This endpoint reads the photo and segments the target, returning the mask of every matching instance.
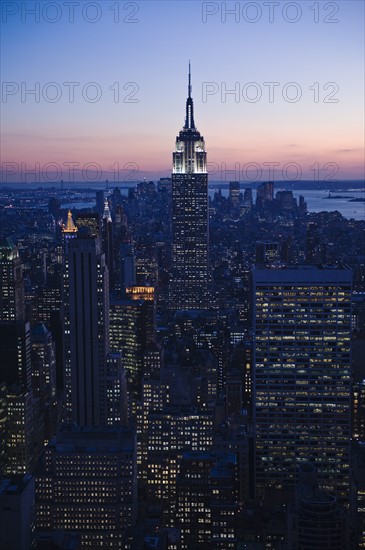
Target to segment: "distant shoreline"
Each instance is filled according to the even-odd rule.
[[[50,183],[42,182],[0,182],[0,190],[11,189],[18,187],[19,190],[42,189],[52,190],[78,188],[83,190],[110,189],[117,187],[123,189],[128,189],[135,186],[143,180],[132,180],[134,181],[107,182],[103,181],[89,182],[82,181],[68,182],[54,182]],[[274,186],[276,191],[281,189],[286,190],[311,190],[326,191],[329,193],[340,193],[352,191],[365,192],[365,180],[344,180],[340,182],[319,181],[314,183],[312,180],[298,180],[296,181],[274,181]],[[211,190],[228,189],[230,181],[220,181],[210,180],[208,184]],[[243,190],[248,188],[255,189],[263,182],[261,180],[253,182],[239,182],[240,189]],[[332,199],[340,198],[344,199],[349,197],[325,197]],[[148,180],[157,183],[158,179]]]

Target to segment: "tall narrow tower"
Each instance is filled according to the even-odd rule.
[[[0,241],[0,285],[1,289],[0,296],[0,320],[4,321],[25,320],[24,290],[24,286],[22,270],[22,262],[20,258],[18,249],[10,239],[5,239]]]
[[[99,427],[106,425],[106,390],[105,386],[106,370],[106,359],[109,344],[108,301],[109,297],[108,272],[101,244],[100,238],[90,236],[90,232],[79,230],[77,238],[70,242],[68,254],[69,258],[69,314],[70,322],[71,394],[72,416],[73,422],[79,426]]]
[[[172,209],[173,261],[171,283],[171,308],[184,310],[205,309],[209,307],[208,290],[208,238],[208,177],[206,163],[206,156],[204,139],[195,127],[193,106],[190,64],[189,62],[189,78],[185,125],[176,138],[176,148],[173,155],[172,190]]]

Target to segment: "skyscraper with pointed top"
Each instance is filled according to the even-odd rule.
[[[171,308],[183,310],[208,309],[209,305],[209,272],[208,268],[209,262],[208,248],[209,244],[208,215],[208,178],[206,162],[205,141],[195,126],[192,93],[190,62],[189,63],[188,97],[186,103],[186,117],[184,127],[176,138],[176,146],[173,156],[172,187],[172,230],[173,260],[171,282]]]

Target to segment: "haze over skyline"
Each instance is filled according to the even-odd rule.
[[[132,166],[137,176],[156,178],[171,175],[173,141],[184,123],[184,108],[187,91],[187,63],[191,59],[196,126],[205,138],[209,171],[219,181],[219,172],[235,171],[253,181],[269,177],[268,166],[275,162],[276,180],[298,178],[294,164],[283,176],[283,166],[293,163],[300,167],[303,179],[323,178],[364,179],[364,53],[364,6],[361,1],[332,2],[325,12],[323,3],[302,2],[128,2],[97,2],[75,3],[72,13],[67,2],[51,2],[45,11],[37,1],[24,3],[36,13],[25,12],[21,2],[4,2],[2,6],[2,163],[25,164],[26,169],[51,163],[60,165],[66,182],[69,163],[79,163],[76,173],[89,163],[96,163],[103,171],[101,178],[108,177],[119,167],[124,176]],[[9,175],[4,181],[21,181],[20,174]],[[236,13],[223,13],[234,8]]]

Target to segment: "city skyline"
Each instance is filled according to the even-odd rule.
[[[3,182],[21,181],[22,173],[40,163],[40,181],[67,181],[70,163],[76,163],[74,181],[83,181],[82,167],[95,162],[102,170],[99,180],[112,179],[120,169],[118,181],[143,177],[155,179],[171,174],[172,128],[184,126],[180,113],[183,105],[187,62],[191,57],[194,83],[193,94],[198,107],[197,128],[203,128],[210,152],[208,171],[215,180],[224,179],[219,174],[239,167],[241,181],[299,179],[297,165],[304,179],[364,179],[363,137],[363,81],[360,68],[363,64],[363,4],[359,2],[337,2],[326,10],[321,6],[309,10],[308,2],[280,3],[275,10],[255,2],[246,10],[247,3],[177,2],[172,6],[164,2],[141,2],[102,4],[69,13],[66,3],[59,2],[59,7],[32,14],[15,2],[3,4],[2,71],[2,142]],[[175,39],[174,24],[189,29],[189,48],[170,47]],[[270,177],[269,166],[275,162],[275,177]],[[57,178],[57,169],[49,163],[61,166],[62,174]]]
[[[365,191],[363,156],[363,28],[364,2],[257,1],[223,2],[121,0],[32,2],[3,1],[0,6],[4,35],[0,183],[0,550],[95,549],[142,550],[309,550],[355,550],[365,547]]]

